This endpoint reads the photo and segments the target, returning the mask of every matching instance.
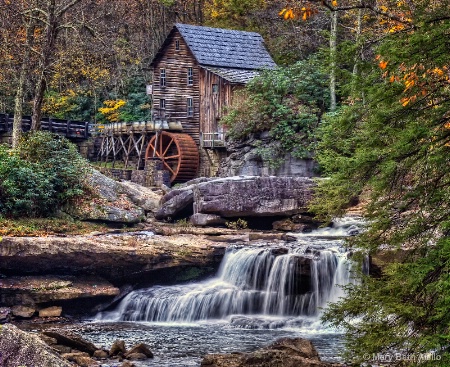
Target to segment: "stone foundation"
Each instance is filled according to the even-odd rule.
[[[199,149],[200,160],[199,177],[217,177],[219,169],[221,163],[226,157],[226,152],[224,149],[220,150],[214,149]]]

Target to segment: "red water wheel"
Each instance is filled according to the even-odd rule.
[[[151,138],[146,150],[145,159],[149,159],[156,158],[162,161],[165,169],[169,171],[171,175],[170,181],[173,183],[185,182],[196,177],[199,166],[199,153],[197,145],[190,135],[179,133],[170,133],[165,131],[164,130]]]

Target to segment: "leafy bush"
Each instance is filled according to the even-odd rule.
[[[248,228],[248,222],[245,220],[240,218],[236,221],[229,221],[225,223],[227,227],[228,228],[237,230],[246,229]]]
[[[82,195],[85,190],[85,179],[88,167],[87,163],[78,153],[75,146],[66,139],[42,131],[30,134],[26,134],[16,150],[7,149],[9,148],[0,144],[0,215],[8,217],[18,217],[23,216],[34,217],[51,215],[59,208],[70,200]]]
[[[14,217],[24,215],[35,216],[42,212],[47,212],[56,204],[54,188],[42,167],[37,164],[23,160],[16,152],[10,151],[5,145],[0,145],[0,214]]]
[[[269,131],[271,136],[279,143],[279,154],[283,155],[288,152],[299,158],[308,157],[314,139],[313,132],[319,123],[322,115],[327,110],[329,99],[326,75],[321,72],[314,59],[301,61],[290,67],[264,71],[260,76],[252,80],[221,121],[228,127],[227,135],[233,139],[241,139],[251,133]]]

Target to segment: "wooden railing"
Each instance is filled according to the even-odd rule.
[[[218,132],[216,133],[200,133],[200,146],[203,148],[225,148],[224,132]]]
[[[75,121],[51,118],[42,118],[41,123],[41,130],[49,131],[70,138],[88,139],[91,134],[89,122]],[[7,114],[0,114],[0,133],[12,131],[13,123],[13,115]],[[22,130],[25,132],[30,131],[31,127],[31,116],[22,116]]]

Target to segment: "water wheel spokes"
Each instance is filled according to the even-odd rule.
[[[152,137],[147,147],[145,158],[148,159],[155,158],[161,160],[165,169],[171,173],[170,181],[173,183],[184,182],[196,177],[199,164],[199,155],[198,148],[194,140],[189,135],[180,133],[171,133],[164,131]]]

